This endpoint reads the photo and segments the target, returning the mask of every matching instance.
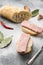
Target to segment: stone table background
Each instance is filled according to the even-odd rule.
[[[40,49],[43,43],[43,34],[40,35],[36,37],[32,36],[31,35],[33,42],[33,48],[31,53],[24,55],[20,55],[17,53],[15,48],[16,42],[20,36],[22,32],[20,28],[20,24],[16,24],[11,22],[10,21],[5,19],[5,18],[0,17],[0,20],[3,21],[8,25],[14,27],[14,30],[13,31],[9,30],[7,30],[0,25],[0,31],[2,31],[5,37],[12,35],[13,35],[13,39],[11,44],[7,47],[2,49],[0,49],[0,65],[28,65],[26,64],[29,59],[39,50],[37,49]],[[9,4],[15,6],[19,6],[20,8],[24,6],[24,5],[28,5],[31,9],[32,10],[37,8],[41,10],[39,12],[43,14],[43,0],[0,0],[0,7],[2,7],[4,5]],[[43,65],[43,51],[37,58],[32,65]],[[37,20],[37,16],[35,17],[30,19],[29,22],[31,22],[38,25],[39,26],[43,27],[43,20],[39,21]]]

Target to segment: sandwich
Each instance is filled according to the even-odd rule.
[[[26,54],[32,51],[32,40],[29,34],[27,34],[23,32],[20,37],[16,44],[16,51],[21,54]]]
[[[31,23],[30,23],[27,21],[23,21],[21,24],[22,31],[23,31],[28,34],[33,35],[37,35],[43,32],[43,28],[40,27],[35,24]]]

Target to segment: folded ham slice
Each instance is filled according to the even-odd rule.
[[[29,23],[26,21],[25,21],[21,23],[21,26],[26,28],[37,33],[42,33],[43,32],[43,28],[37,26],[37,25],[30,23]]]
[[[17,47],[16,45],[17,49],[16,47],[17,51],[17,52],[21,53],[25,53],[26,49],[27,49],[28,43],[30,39],[30,35],[25,33],[22,33],[18,42],[17,43]]]

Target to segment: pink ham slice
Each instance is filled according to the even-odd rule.
[[[21,27],[22,26],[33,31],[37,33],[42,33],[43,32],[43,28],[37,26],[37,25],[30,23],[29,23],[26,21],[25,21],[21,23]]]
[[[29,39],[30,39],[30,35],[25,33],[22,33],[18,42],[17,43],[17,52],[24,53],[25,53],[28,43]]]

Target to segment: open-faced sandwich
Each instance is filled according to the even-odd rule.
[[[7,5],[0,8],[0,15],[12,21],[13,22],[17,22],[15,23],[22,22],[23,20],[27,20],[31,18],[32,17],[32,13],[28,10],[23,8],[22,9],[20,8],[14,7],[10,5]]]
[[[22,33],[18,41],[17,40],[16,48],[17,52],[21,54],[25,54],[30,52],[32,49],[32,40],[29,34],[23,33]]]
[[[34,24],[30,23],[27,22],[29,21],[25,21],[21,23],[22,30],[27,33],[33,35],[37,35],[43,32],[43,28],[40,27]]]

